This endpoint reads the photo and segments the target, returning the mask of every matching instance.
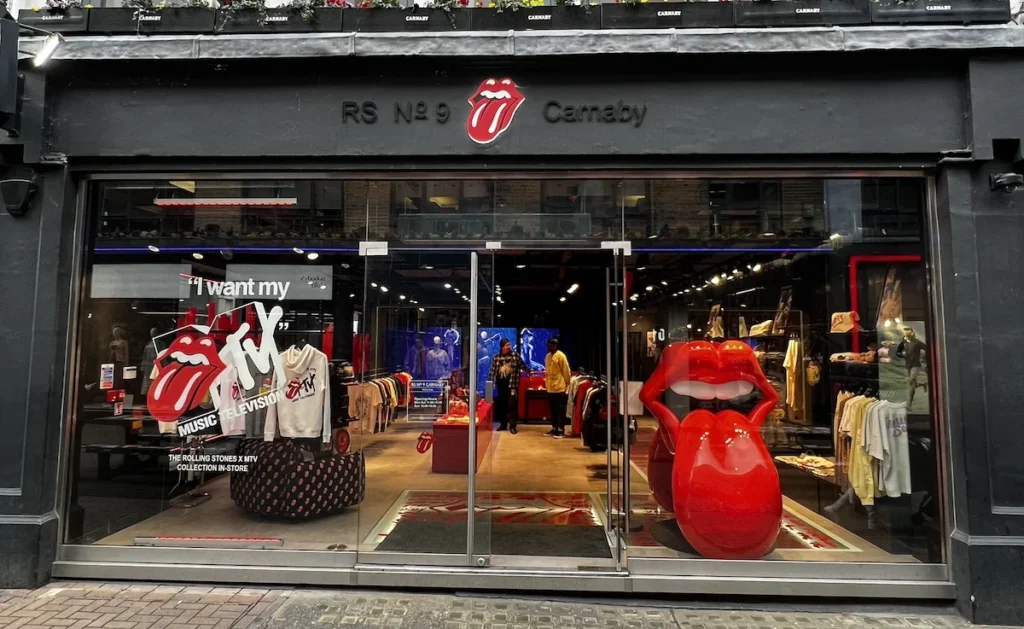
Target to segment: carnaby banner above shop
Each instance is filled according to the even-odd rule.
[[[898,147],[913,146],[918,153],[962,144],[962,84],[937,74],[873,83],[868,91],[852,76],[788,77],[783,90],[778,82],[750,76],[687,76],[670,80],[645,78],[642,74],[614,75],[537,73],[512,69],[506,70],[411,74],[380,82],[379,75],[350,79],[320,76],[307,87],[294,81],[258,80],[242,76],[190,81],[188,89],[163,84],[110,86],[86,93],[74,85],[57,93],[54,115],[69,123],[53,128],[54,149],[72,156],[133,156],[143,149],[151,157],[197,156],[270,158],[303,156],[348,157],[523,155],[706,155],[831,153],[898,152]],[[152,125],[152,120],[166,110],[176,112],[174,125]],[[918,115],[924,93],[931,104],[927,116]],[[125,116],[121,102],[134,102],[131,114]],[[862,125],[864,120],[882,121],[886,124]],[[231,111],[229,116],[210,115],[214,111]]]

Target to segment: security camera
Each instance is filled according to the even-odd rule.
[[[990,187],[992,191],[1000,191],[1008,193],[1014,192],[1024,187],[1024,175],[1013,173],[998,173],[990,175]]]
[[[15,174],[11,173],[6,177],[0,178],[0,200],[4,209],[11,215],[17,217],[23,216],[27,211],[34,195],[37,190],[36,175],[30,171],[24,170]]]

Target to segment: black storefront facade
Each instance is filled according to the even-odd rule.
[[[595,38],[587,54],[554,57],[532,39],[508,56],[498,44],[467,41],[458,46],[492,46],[492,56],[459,57],[452,44],[416,40],[417,56],[392,56],[379,41],[365,56],[317,57],[336,44],[291,42],[266,59],[250,60],[252,39],[233,48],[229,36],[198,57],[118,41],[120,60],[97,54],[97,42],[69,49],[44,73],[28,72],[21,136],[6,143],[38,177],[39,191],[24,216],[2,215],[5,376],[0,504],[2,584],[24,588],[55,578],[151,579],[157,570],[167,578],[202,581],[417,587],[461,587],[550,590],[572,587],[620,594],[798,596],[954,600],[965,617],[988,624],[1022,622],[1024,611],[1014,595],[1024,581],[1023,469],[1016,454],[1019,291],[1015,288],[1023,196],[992,188],[989,177],[1021,169],[1018,74],[1024,68],[1010,27],[936,27],[909,37],[860,34],[862,49],[827,52],[820,31],[779,35],[759,51],[737,53],[735,32],[690,51],[652,49],[651,41]],[[350,360],[371,315],[386,303],[379,286],[406,278],[403,263],[438,272],[455,256],[465,256],[466,300],[476,307],[497,251],[587,250],[607,255],[612,303],[626,306],[609,338],[630,322],[631,282],[662,255],[743,252],[751,266],[720,281],[754,281],[758,270],[799,264],[793,253],[834,255],[850,246],[837,269],[856,256],[920,263],[927,350],[934,484],[934,530],[926,559],[776,561],[681,559],[622,553],[597,568],[569,560],[501,563],[490,524],[474,524],[465,556],[426,549],[389,556],[362,549],[373,528],[356,525],[352,540],[293,547],[194,544],[180,540],[200,534],[169,519],[129,544],[88,536],[88,510],[118,512],[116,495],[80,511],[79,494],[92,492],[76,471],[95,437],[82,438],[83,373],[96,380],[86,346],[100,347],[117,374],[108,389],[147,375],[121,364],[118,334],[90,342],[90,318],[103,319],[99,286],[117,296],[118,282],[140,293],[131,310],[148,309],[143,281],[117,265],[148,265],[147,252],[191,258],[197,276],[202,258],[285,267],[292,255],[308,266],[314,251],[333,268],[334,347]],[[313,205],[336,193],[363,217],[355,231],[321,222],[321,232],[271,231],[256,245],[243,230],[200,235],[178,226],[149,234],[110,212],[121,199],[156,192],[158,208],[193,207],[206,182],[220,182],[223,203],[265,199],[268,182],[312,182]],[[447,214],[481,214],[468,202],[479,181],[496,180],[486,194],[540,179],[541,199],[559,198],[560,180],[583,181],[564,198],[576,199],[596,180],[640,193],[613,192],[610,211],[589,210],[584,232],[531,231],[521,211],[522,232],[451,231],[428,242],[415,237],[420,208],[414,195],[398,194],[395,181],[419,181]],[[809,232],[709,235],[656,224],[634,231],[625,198],[700,188],[699,205],[735,201],[737,180],[791,195],[797,181],[824,192],[801,207],[827,218]],[[920,216],[913,239],[881,232],[853,237],[838,227],[845,181],[890,181]],[[464,492],[502,489],[485,464],[454,487]],[[832,310],[857,309],[835,298],[850,272],[830,271],[821,294]],[[143,499],[116,515],[140,525]],[[442,182],[460,180],[458,202],[447,203]],[[952,41],[986,41],[977,48],[950,48]],[[390,210],[375,191],[390,185]],[[354,339],[339,340],[355,317]],[[258,524],[238,536],[260,537]],[[124,528],[105,521],[104,535]],[[231,221],[206,209],[211,222]]]

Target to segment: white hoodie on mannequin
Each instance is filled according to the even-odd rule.
[[[279,402],[268,409],[264,437],[264,441],[273,441],[278,433],[284,438],[309,438],[322,437],[324,443],[331,443],[330,398],[328,382],[328,360],[327,355],[308,344],[300,350],[293,346],[280,354],[285,374],[274,374],[272,390],[281,392],[282,396]]]

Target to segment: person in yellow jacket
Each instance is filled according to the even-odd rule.
[[[559,350],[559,342],[558,338],[551,338],[547,344],[548,353],[545,357],[545,385],[548,395],[552,429],[546,435],[559,439],[565,437],[563,425],[566,417],[568,398],[567,390],[571,377],[571,372],[568,361],[564,353]]]

